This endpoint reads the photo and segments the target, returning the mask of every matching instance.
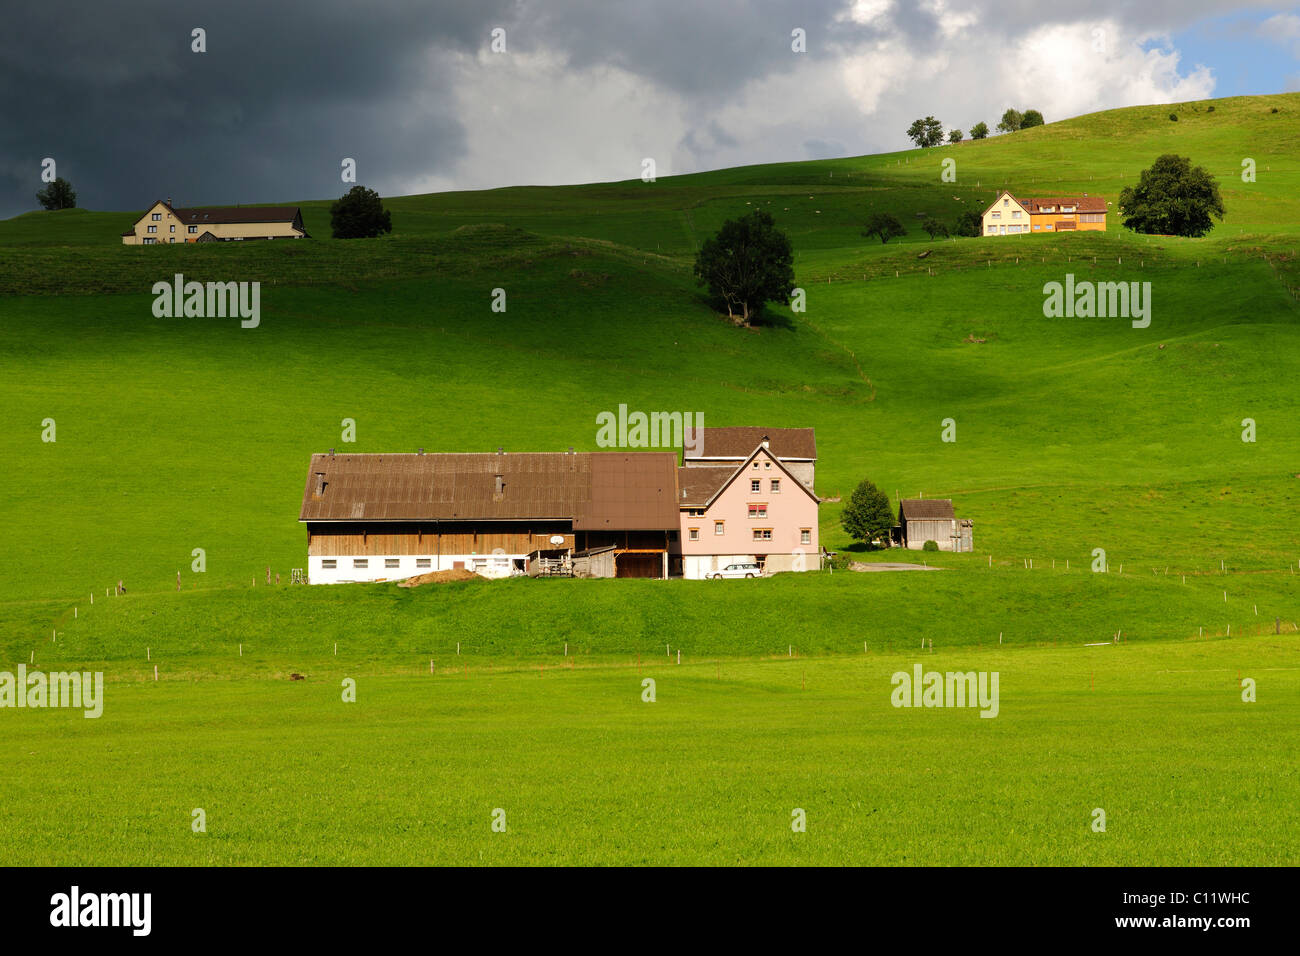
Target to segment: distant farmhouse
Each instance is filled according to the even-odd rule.
[[[973,522],[969,519],[956,519],[951,499],[907,499],[900,502],[899,523],[895,529],[895,539],[902,547],[912,550],[923,550],[925,542],[933,540],[941,551],[969,552],[973,550]]]
[[[296,207],[273,207],[247,206],[196,208],[174,208],[170,199],[156,201],[122,237],[123,245],[148,245],[162,243],[295,239],[309,237],[303,226],[300,209]]]
[[[774,430],[775,441],[763,429],[698,429],[695,455],[680,466],[673,452],[401,454],[319,454],[312,456],[299,519],[308,531],[308,580],[312,583],[395,580],[440,570],[465,569],[489,577],[560,574],[596,577],[705,578],[733,563],[756,563],[767,572],[819,569],[817,497],[812,489],[813,429]],[[782,448],[797,453],[788,466],[778,454]],[[740,451],[750,436],[755,444]]]
[[[1102,198],[1093,196],[1042,198],[1017,198],[1005,189],[982,214],[984,236],[1071,231],[1106,231],[1107,202]]]

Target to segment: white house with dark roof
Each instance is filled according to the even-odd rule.
[[[169,199],[156,201],[121,237],[124,245],[143,245],[222,241],[245,241],[307,238],[299,207],[248,206],[194,208],[173,207]]]

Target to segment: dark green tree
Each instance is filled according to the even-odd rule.
[[[988,126],[985,122],[981,121],[972,126],[970,132],[971,139],[976,140],[980,140],[986,138],[989,132]]]
[[[60,177],[47,184],[45,188],[37,192],[36,197],[45,210],[56,210],[76,207],[76,192],[68,181]]]
[[[982,235],[982,216],[977,210],[967,210],[960,214],[956,224],[955,231],[958,236],[971,237],[978,237]]]
[[[743,217],[725,222],[717,234],[704,242],[696,257],[694,268],[699,284],[706,285],[710,294],[717,304],[724,305],[730,318],[747,326],[761,314],[768,301],[788,302],[794,283],[792,246],[787,236],[776,228],[772,217],[765,212],[757,210]]]
[[[922,228],[930,237],[932,241],[938,236],[947,238],[950,234],[948,227],[942,222],[932,217],[926,217],[922,224]]]
[[[960,143],[964,137],[963,131],[959,129],[954,129],[949,132],[948,137],[949,143]]]
[[[943,124],[933,116],[928,116],[923,119],[916,119],[907,131],[907,135],[917,147],[926,148],[940,145],[943,141]]]
[[[356,238],[370,238],[392,231],[391,213],[383,208],[382,201],[376,192],[360,185],[355,185],[342,197],[333,203],[330,210],[332,233],[335,238],[347,239]]]
[[[1038,126],[1044,125],[1044,118],[1040,111],[1033,109],[1024,111],[1019,128],[1026,129]]]
[[[855,489],[843,509],[841,519],[843,529],[856,540],[872,546],[882,538],[887,542],[894,523],[894,516],[887,495],[868,479],[864,479]]]
[[[887,213],[874,213],[868,219],[862,231],[863,237],[878,237],[883,244],[887,243],[889,239],[903,236],[907,233],[901,223],[893,216]]]
[[[1150,167],[1142,171],[1137,185],[1124,188],[1118,200],[1124,226],[1140,233],[1198,237],[1203,236],[1213,228],[1212,217],[1223,220],[1225,209],[1217,182],[1202,166],[1192,167],[1190,158],[1164,153]]]
[[[1019,129],[1024,116],[1015,109],[1009,108],[1005,112],[997,127],[998,131],[1009,133]]]

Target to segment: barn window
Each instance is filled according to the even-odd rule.
[[[322,562],[322,569],[335,569],[337,566],[337,559],[324,559]]]
[[[368,559],[364,558],[353,558],[353,567],[356,569],[364,569],[368,568]]]
[[[417,558],[416,563],[417,569],[422,568],[431,568],[431,558]]]
[[[396,568],[400,567],[400,558],[385,558],[385,568]]]

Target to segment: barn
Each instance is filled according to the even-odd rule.
[[[672,452],[509,453],[435,454],[316,454],[311,459],[299,518],[308,535],[308,581],[314,583],[395,580],[438,570],[465,569],[490,577],[586,571],[594,576],[667,577],[669,549],[679,532],[677,457]]]
[[[973,522],[969,519],[956,519],[951,499],[908,499],[900,501],[898,535],[900,545],[911,550],[922,550],[926,541],[935,541],[939,550],[966,552],[973,550]]]

